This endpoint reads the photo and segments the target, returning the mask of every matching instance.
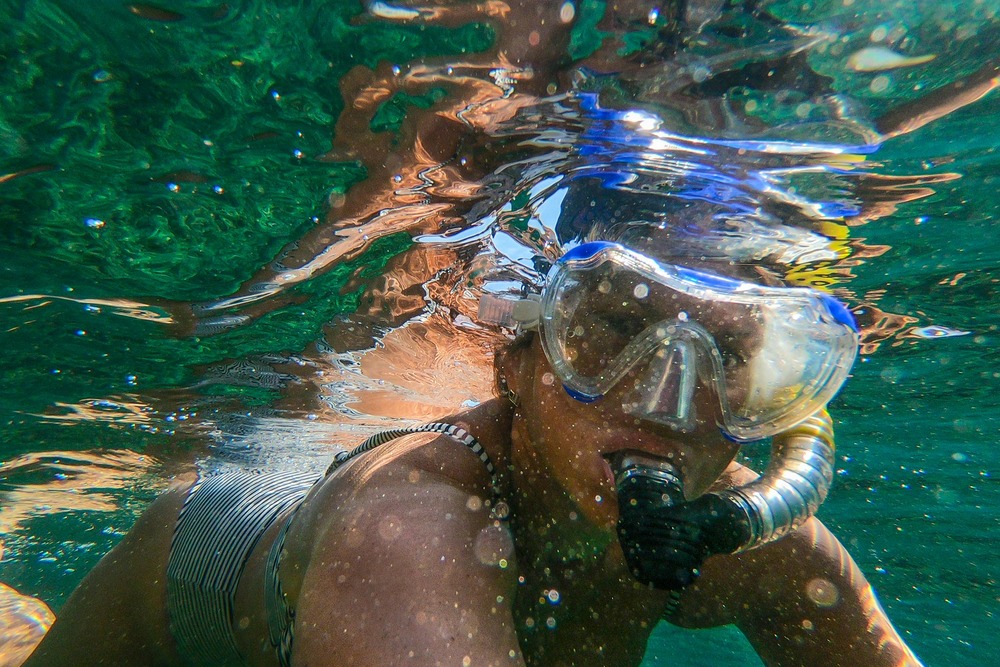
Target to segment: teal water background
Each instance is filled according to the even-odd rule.
[[[197,383],[205,367],[226,359],[305,349],[330,320],[357,307],[357,293],[341,289],[358,271],[373,276],[406,241],[386,238],[357,258],[296,288],[302,302],[276,309],[247,326],[218,336],[194,337],[164,323],[168,306],[138,309],[94,301],[122,299],[148,304],[199,301],[226,296],[323,217],[327,200],[365,177],[361,166],[309,159],[329,149],[334,124],[344,105],[337,84],[351,67],[478,51],[492,39],[488,28],[399,27],[354,20],[361,6],[353,2],[171,2],[177,16],[109,0],[82,2],[0,1],[0,177],[0,270],[0,328],[4,349],[0,393],[0,461],[6,461],[0,488],[6,518],[0,581],[57,609],[90,566],[111,547],[174,471],[202,450],[203,433],[178,427],[195,409],[169,395]],[[878,293],[880,309],[914,318],[913,327],[939,325],[968,335],[935,338],[895,337],[861,359],[848,385],[834,403],[840,460],[836,484],[820,515],[850,549],[903,636],[928,664],[979,665],[1000,663],[998,605],[1000,518],[1000,428],[1000,245],[997,241],[1000,96],[995,93],[913,133],[892,139],[877,153],[881,174],[958,172],[960,179],[934,185],[935,194],[855,230],[856,238],[888,250],[857,267],[850,288],[858,294]],[[929,82],[948,82],[998,56],[997,2],[877,3],[856,1],[847,15],[842,3],[816,3],[808,15],[862,41],[879,26],[906,25],[923,51],[940,53],[925,72]],[[693,633],[661,626],[649,647],[648,664],[754,664],[751,650],[732,629]],[[276,402],[274,390],[218,383],[199,394],[200,410],[255,409]],[[832,77],[875,110],[892,105],[886,95],[866,93],[873,76],[856,74]],[[60,506],[30,507],[22,517],[24,490],[66,482]],[[75,422],[51,419],[83,404],[92,411]],[[86,457],[94,450],[130,453],[114,463]],[[387,106],[380,120],[391,128],[407,110]],[[896,96],[908,99],[914,79],[899,75]],[[143,396],[135,415],[122,407],[127,396]],[[770,3],[775,15],[792,13],[784,3]]]

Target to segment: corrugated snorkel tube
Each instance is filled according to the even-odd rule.
[[[744,486],[720,492],[716,495],[733,502],[745,515],[745,519],[750,528],[749,537],[736,551],[743,551],[774,541],[793,531],[807,521],[825,500],[833,478],[835,447],[832,421],[828,411],[822,410],[791,429],[773,437],[770,462],[764,474],[756,480]]]

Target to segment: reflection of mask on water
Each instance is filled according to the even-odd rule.
[[[798,527],[810,518],[825,498],[833,477],[834,445],[831,419],[824,410],[773,439],[771,464],[760,478],[744,486],[705,494],[689,502],[685,501],[679,473],[667,462],[639,453],[626,451],[612,456],[610,462],[615,473],[619,509],[618,536],[630,571],[644,584],[667,590],[678,590],[693,582],[705,558],[711,555],[744,551],[780,538]]]
[[[859,341],[848,309],[832,297],[810,289],[766,287],[657,261],[617,244],[593,241],[570,250],[554,265],[539,296],[515,301],[485,294],[479,307],[482,321],[539,330],[547,358],[571,397],[587,402],[598,400],[623,383],[622,408],[627,412],[686,433],[712,420],[734,440],[750,440],[780,433],[822,408],[841,386],[853,362]],[[695,400],[699,390],[714,395],[711,408]],[[715,414],[698,414],[698,404]]]

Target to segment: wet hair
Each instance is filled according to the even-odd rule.
[[[531,346],[536,334],[534,331],[527,331],[519,334],[507,344],[500,347],[494,354],[494,386],[499,396],[511,397],[511,392],[503,375],[504,369],[508,368],[512,357],[522,352]]]

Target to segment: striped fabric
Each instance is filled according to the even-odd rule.
[[[310,489],[319,479],[312,473],[269,473],[234,471],[204,477],[189,491],[175,526],[167,572],[168,609],[171,629],[183,661],[188,665],[222,667],[246,664],[236,644],[233,628],[233,608],[236,589],[248,558],[261,537],[278,517],[291,507],[301,504]],[[281,667],[290,667],[295,611],[288,606],[280,583],[279,572],[286,537],[297,510],[297,506],[284,522],[268,553],[264,577],[264,598],[269,637]],[[340,452],[326,472],[327,477],[350,459],[396,438],[413,433],[429,432],[447,435],[470,449],[482,462],[490,476],[493,495],[493,516],[506,519],[506,505],[499,500],[499,485],[495,467],[480,443],[461,427],[442,423],[433,423],[416,427],[384,431],[374,435],[349,452]]]
[[[220,667],[245,664],[236,644],[233,632],[233,606],[237,585],[247,560],[263,533],[282,512],[302,500],[318,478],[314,473],[267,473],[234,471],[208,476],[199,482],[188,494],[176,524],[167,571],[168,607],[172,633],[187,664]]]
[[[325,473],[329,475],[346,462],[358,455],[394,439],[410,434],[425,432],[439,433],[450,437],[469,448],[481,461],[489,474],[491,482],[491,487],[495,500],[500,497],[499,481],[495,467],[488,454],[476,438],[460,427],[445,423],[431,423],[415,427],[386,430],[373,435],[349,452],[342,452],[336,455],[333,462]]]
[[[291,649],[293,637],[295,610],[287,604],[280,578],[280,567],[284,552],[284,545],[286,537],[300,504],[284,522],[269,551],[265,569],[264,594],[265,610],[271,646],[275,650],[280,667],[291,667]]]

